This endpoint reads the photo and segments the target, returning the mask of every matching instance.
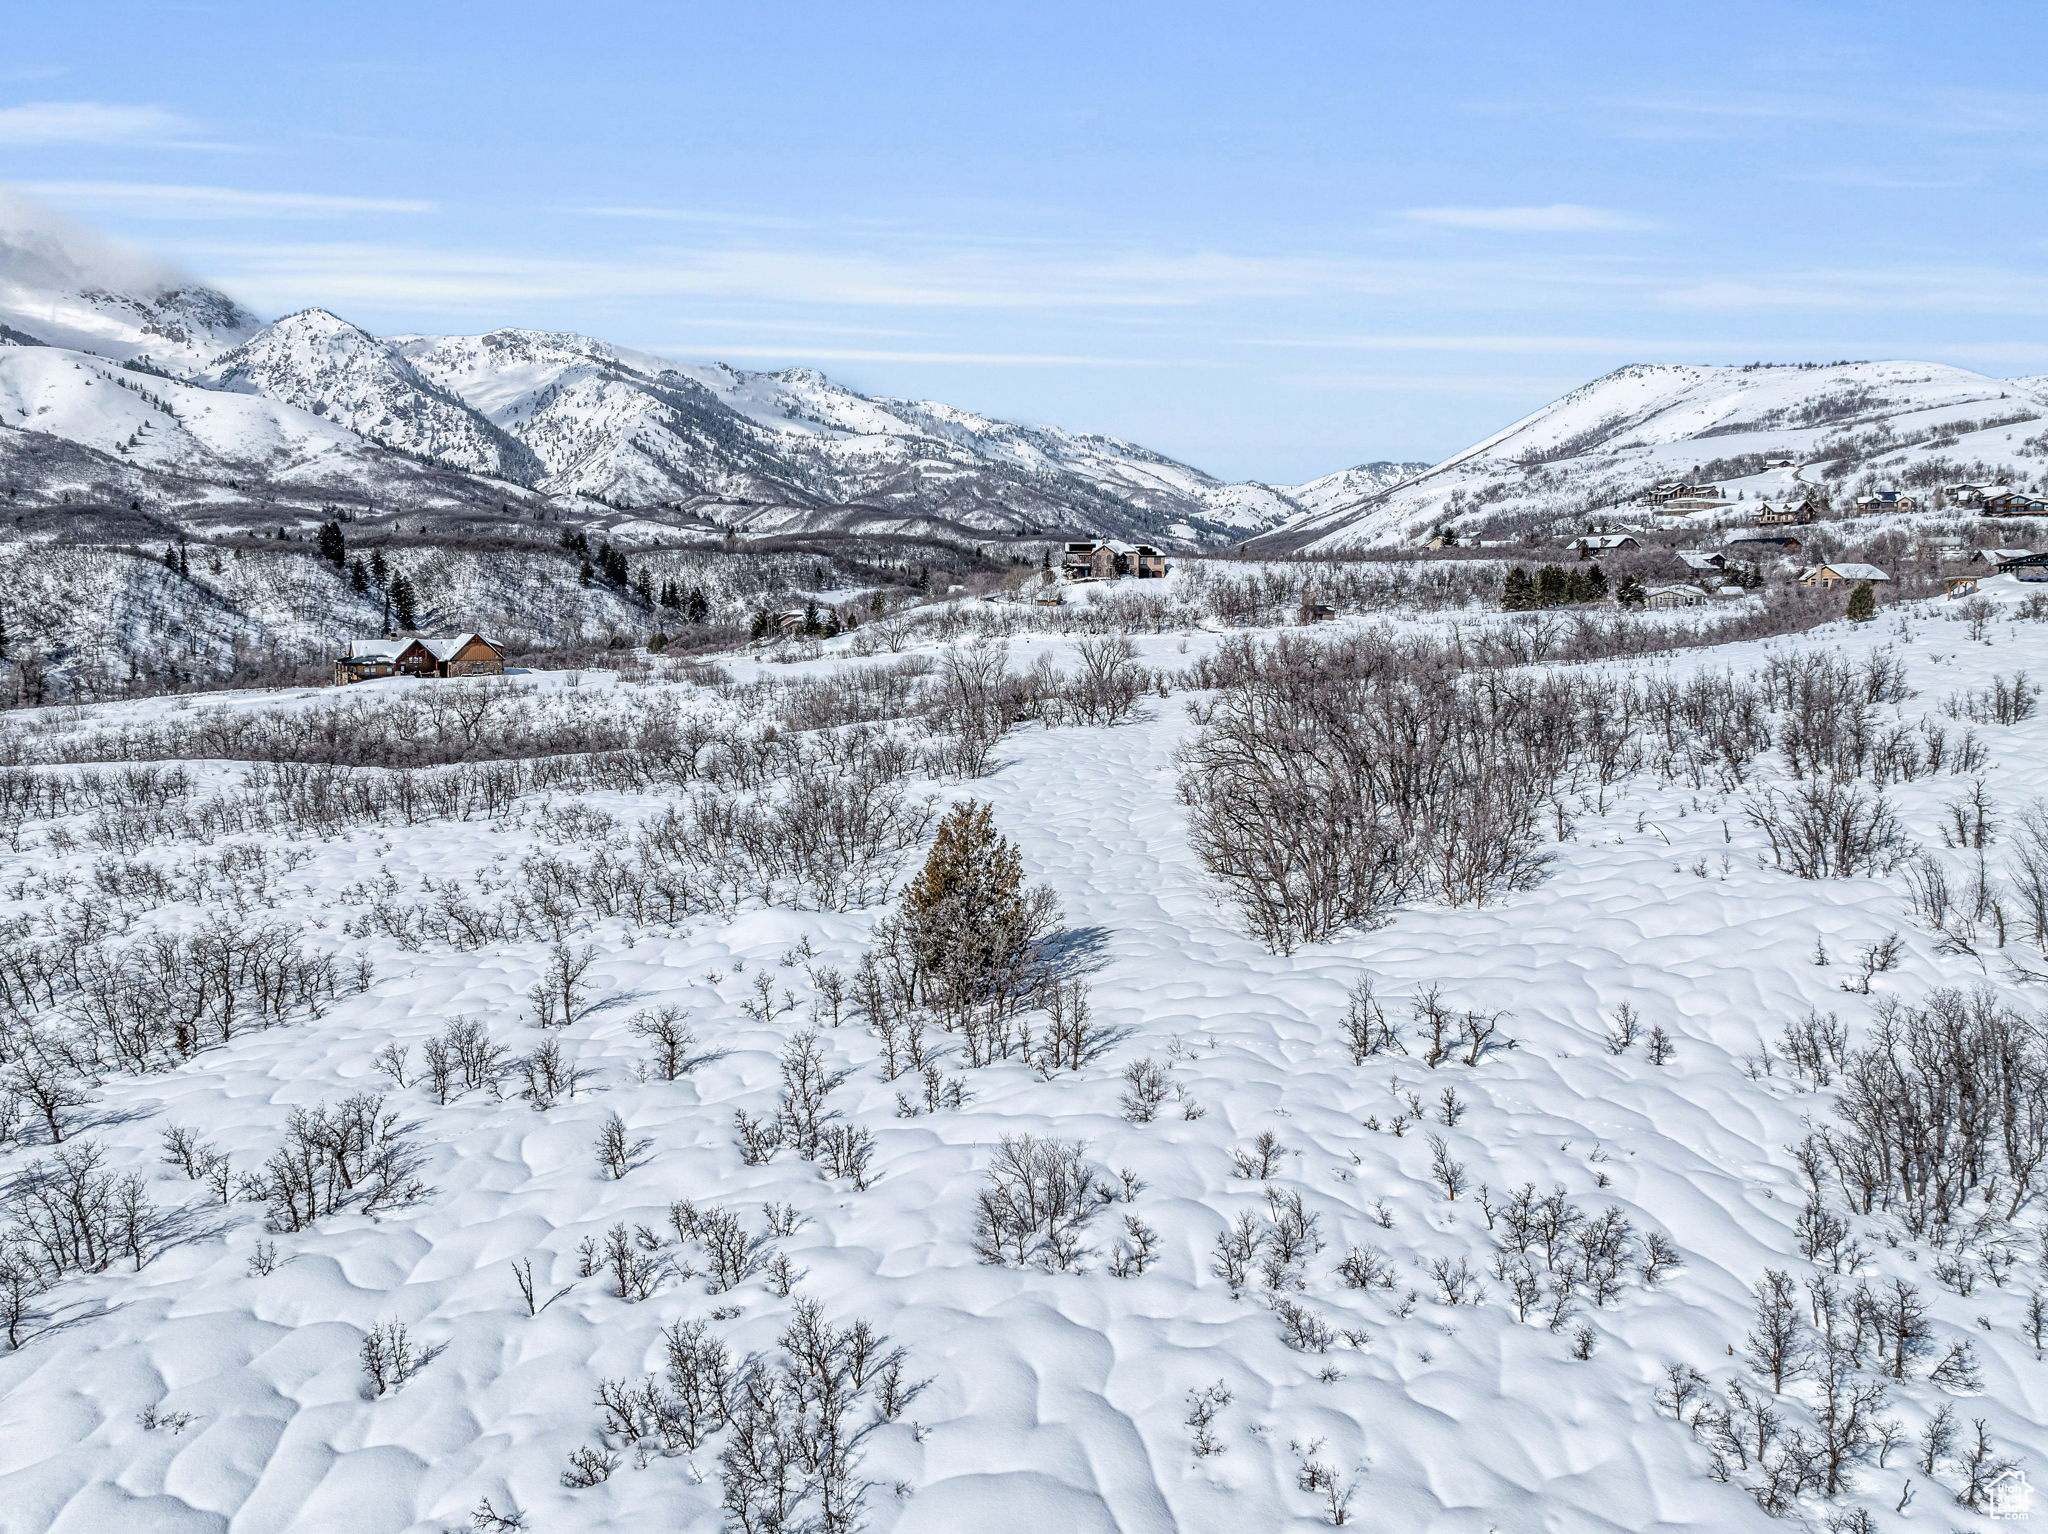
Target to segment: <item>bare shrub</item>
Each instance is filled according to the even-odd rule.
[[[1911,844],[1881,791],[1849,780],[1814,778],[1788,790],[1766,789],[1745,800],[1744,817],[1767,835],[1775,863],[1800,878],[1879,876],[1897,867],[1909,854]]]
[[[244,1192],[265,1202],[272,1230],[298,1231],[320,1218],[349,1207],[371,1215],[421,1200],[432,1191],[415,1175],[424,1155],[411,1138],[411,1127],[375,1093],[362,1093],[310,1109],[294,1109],[288,1121],[284,1143],[245,1184]]]
[[[1115,1197],[1113,1186],[1086,1158],[1084,1144],[1024,1134],[1004,1136],[992,1158],[977,1204],[974,1244],[979,1260],[994,1265],[1039,1265],[1049,1270],[1076,1271],[1087,1254],[1085,1230],[1103,1205]]]

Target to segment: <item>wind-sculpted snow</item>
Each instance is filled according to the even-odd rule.
[[[1546,881],[1481,907],[1403,906],[1383,925],[1275,956],[1244,936],[1192,851],[1175,777],[1212,694],[1145,695],[1123,724],[1014,730],[983,779],[912,782],[911,792],[980,799],[1064,906],[1069,973],[1085,987],[1098,1049],[1077,1069],[966,1063],[958,1036],[931,1035],[938,1107],[916,1069],[888,1080],[852,985],[879,913],[778,904],[657,924],[539,903],[522,862],[628,858],[632,829],[704,790],[694,777],[631,789],[614,746],[582,781],[473,818],[339,819],[185,845],[88,803],[141,787],[74,788],[25,820],[5,857],[8,919],[74,925],[88,889],[145,934],[282,924],[366,985],[146,1076],[110,1072],[66,1118],[180,1220],[148,1262],[62,1282],[62,1320],[0,1355],[0,1503],[17,1531],[320,1529],[425,1534],[516,1509],[533,1531],[720,1527],[721,1444],[610,1440],[610,1473],[565,1486],[571,1454],[600,1445],[599,1386],[658,1374],[667,1326],[700,1320],[734,1355],[771,1359],[806,1296],[837,1326],[868,1320],[930,1385],[860,1445],[869,1530],[1239,1531],[1352,1526],[1427,1534],[1533,1529],[1649,1534],[1782,1528],[1655,1399],[1668,1363],[1694,1367],[1720,1391],[1741,1376],[1754,1286],[1770,1268],[1814,1277],[1795,1230],[1810,1192],[1791,1151],[1830,1104],[1779,1057],[1781,1031],[1817,1010],[1867,1041],[1881,1005],[1974,987],[2036,1012],[2043,958],[2016,915],[2000,950],[1982,925],[1923,926],[1903,877],[1802,880],[1776,868],[1743,804],[1786,771],[1767,746],[1738,786],[1664,781],[1645,760],[1609,784],[1568,789]],[[2038,652],[2039,604],[2002,578],[1982,611],[1912,603],[1867,626],[1577,670],[1612,684],[1763,673],[1772,657],[1879,655],[1885,718],[1959,723]],[[1952,1256],[1880,1215],[1859,1217],[1861,1278],[1917,1284],[1939,1343],[1974,1342],[1982,1383],[1894,1381],[1890,1408],[1912,1438],[1943,1402],[2032,1469],[2048,1449],[2048,1384],[2024,1319],[2042,1274],[2033,1206],[2001,1279],[1960,1294],[1934,1276]],[[183,1126],[248,1174],[283,1143],[292,1114],[369,1092],[398,1117],[427,1191],[410,1203],[266,1231],[261,1199],[230,1181],[225,1204],[159,1155],[165,1126]],[[918,638],[906,655],[727,663],[746,691],[563,675],[511,679],[529,726],[669,708],[719,743],[748,741],[782,686],[960,656]],[[1113,1193],[1086,1225],[1077,1272],[976,1260],[976,1199],[1002,1138],[1078,1141]],[[1503,1209],[1522,1186],[1626,1223],[1632,1257],[1613,1294],[1517,1320]],[[864,1190],[791,1153],[743,1157],[733,1115],[773,1116],[793,1041],[814,1031],[831,1072],[830,1111],[874,1141]],[[209,737],[207,708],[295,715],[344,700],[323,691],[102,706],[52,720],[45,753],[97,730],[150,726],[159,751]],[[1874,1527],[1975,1527],[1952,1455],[1925,1474],[1911,1441],[1854,1473]],[[576,1089],[540,1096],[508,1063],[493,1088],[431,1085],[428,1046],[468,1018],[512,1059],[554,1043]],[[1981,778],[2007,826],[2047,789],[2042,716],[1979,724]],[[1909,834],[1961,884],[1977,853],[1942,840],[1969,779],[1939,770],[1886,789]],[[449,901],[496,902],[525,935],[449,942],[366,917],[416,907],[432,879]],[[1430,1066],[1415,1017],[1428,1004],[1500,1020],[1493,1044]],[[394,1321],[428,1357],[414,1376],[373,1395],[358,1358],[367,1334]],[[624,1297],[586,1258],[618,1230],[666,1264],[644,1298]],[[421,701],[457,751],[463,689],[397,682],[344,697]],[[729,1284],[694,1236],[720,1210],[761,1241]],[[1409,1050],[1354,1050],[1345,1021],[1364,980]],[[532,990],[589,947],[567,1026],[542,1032]],[[1217,650],[1213,633],[1144,638],[1138,660],[1169,673]],[[193,760],[184,803],[240,792],[248,763]],[[1241,1215],[1262,1245],[1236,1295],[1218,1246]],[[1017,639],[1009,666],[1081,664],[1068,638]],[[648,1018],[681,1010],[695,1040],[665,1072]],[[54,1151],[30,1114],[3,1155],[12,1174]],[[615,1177],[595,1152],[614,1113],[632,1150]],[[1133,1066],[1150,1061],[1160,1085],[1146,1114],[1129,1107]],[[966,685],[959,667],[903,670],[896,685]],[[16,771],[0,794],[20,814],[29,778],[108,768]],[[1152,1232],[1153,1255],[1130,1272],[1128,1218]],[[119,857],[100,843],[119,822],[145,840]],[[1288,1221],[1298,1252],[1261,1278]],[[1779,1404],[1804,1422],[1813,1392],[1796,1384]],[[1896,935],[1889,968],[1855,958]],[[798,734],[824,753],[849,726]],[[1907,1480],[1914,1518],[1891,1518]]]

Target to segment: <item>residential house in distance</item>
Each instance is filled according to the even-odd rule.
[[[1707,494],[1676,497],[1663,503],[1662,509],[1667,515],[1686,516],[1730,510],[1736,503],[1724,497],[1717,491],[1711,491]]]
[[[1676,499],[1718,497],[1719,493],[1715,486],[1677,480],[1661,482],[1652,486],[1638,498],[1649,505],[1664,506]]]
[[[473,632],[448,636],[405,636],[383,639],[352,639],[347,652],[336,658],[333,679],[337,685],[395,676],[422,677],[467,677],[505,674],[503,651],[482,635]]]
[[[2002,573],[2008,563],[2032,557],[2032,551],[2022,548],[1979,548],[1966,555],[1962,562],[1973,567],[1981,567]]]
[[[1855,502],[1857,511],[1862,515],[1897,512],[1905,513],[1919,510],[1918,500],[1902,491],[1895,489],[1879,489]]]
[[[1812,522],[1814,518],[1809,503],[1796,508],[1789,505],[1775,507],[1766,502],[1752,519],[1759,526],[1801,525]]]
[[[1111,540],[1092,540],[1067,543],[1061,562],[1062,574],[1071,579],[1159,578],[1167,575],[1167,565],[1163,554],[1153,546],[1132,544]]]
[[[2048,515],[2048,498],[2011,490],[2001,490],[1984,496],[1976,508],[1986,517],[1998,517]]]
[[[1606,553],[1626,549],[1640,548],[1640,541],[1627,533],[1601,533],[1581,535],[1570,540],[1566,546],[1575,554],[1585,558],[1597,558]]]
[[[1797,467],[1796,460],[1788,457],[1776,457],[1765,460],[1763,467],[1764,471],[1776,471],[1791,470]]]
[[[1802,585],[1832,587],[1840,584],[1861,582],[1884,583],[1890,580],[1888,574],[1876,566],[1865,563],[1844,562],[1816,565],[1802,571],[1796,578]]]
[[[1745,531],[1737,533],[1724,541],[1723,549],[1726,554],[1751,559],[1797,554],[1804,547],[1801,539],[1786,533]]]
[[[1689,584],[1667,584],[1646,588],[1644,606],[1649,609],[1660,610],[1700,606],[1707,600],[1707,593],[1701,587]]]
[[[2005,491],[2008,487],[2001,484],[1961,484],[1941,488],[1938,498],[1942,505],[1957,509],[1974,509],[1980,507],[1985,497]]]
[[[1689,550],[1677,551],[1677,557],[1693,575],[1700,577],[1714,576],[1725,572],[1727,564],[1726,556],[1718,552]]]

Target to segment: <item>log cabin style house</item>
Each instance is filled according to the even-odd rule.
[[[465,677],[503,675],[506,667],[501,649],[482,635],[474,632],[447,636],[405,636],[381,639],[351,639],[347,653],[335,658],[334,683],[344,684],[394,676],[423,677]]]

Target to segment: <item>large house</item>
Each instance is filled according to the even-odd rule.
[[[1890,580],[1888,574],[1878,567],[1866,563],[1843,562],[1831,564],[1818,564],[1803,571],[1795,578],[1803,585],[1829,587],[1848,582],[1884,583]]]
[[[335,660],[334,682],[344,684],[391,676],[430,677],[457,677],[503,675],[505,668],[502,650],[480,634],[472,632],[448,636],[406,636],[382,639],[352,639],[347,652]]]
[[[1716,575],[1725,572],[1727,564],[1726,556],[1718,552],[1689,550],[1679,550],[1676,557],[1696,576]]]
[[[1809,523],[1816,519],[1810,502],[1795,508],[1790,505],[1775,507],[1767,503],[1762,506],[1753,519],[1759,526],[1797,525]]]
[[[2027,493],[2007,490],[1983,496],[1977,507],[1987,517],[2048,515],[2048,499]]]
[[[1654,610],[1661,610],[1699,606],[1707,600],[1707,592],[1698,586],[1689,584],[1668,584],[1649,587],[1645,593],[1644,607]]]
[[[1597,558],[1603,553],[1640,547],[1639,539],[1625,533],[1583,534],[1569,541],[1567,546],[1573,553],[1586,558]]]
[[[1796,554],[1803,548],[1802,540],[1788,534],[1746,532],[1727,538],[1723,546],[1725,553],[1751,558]]]
[[[1655,484],[1641,494],[1640,500],[1652,505],[1665,505],[1674,500],[1685,498],[1719,498],[1718,488],[1709,484],[1694,484],[1683,481],[1666,481]]]
[[[1153,546],[1108,540],[1067,543],[1061,564],[1062,573],[1069,579],[1113,579],[1126,576],[1141,578],[1158,578],[1168,574],[1164,555]]]
[[[1857,511],[1863,514],[1871,514],[1897,512],[1904,513],[1916,511],[1920,505],[1915,498],[1898,489],[1881,489],[1855,502]]]

